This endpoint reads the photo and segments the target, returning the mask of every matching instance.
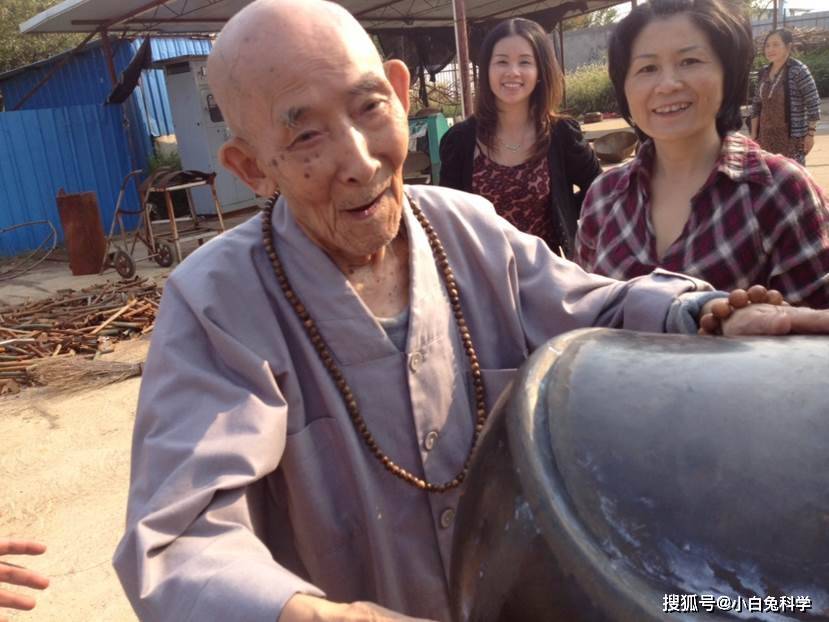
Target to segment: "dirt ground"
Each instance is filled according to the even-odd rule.
[[[5,560],[34,568],[51,578],[50,588],[36,596],[38,603],[32,612],[10,612],[10,620],[81,622],[125,622],[137,619],[121,589],[111,565],[111,557],[123,529],[128,484],[131,435],[140,380],[135,378],[108,387],[65,396],[44,398],[38,390],[28,390],[13,398],[0,401],[0,435],[3,447],[0,457],[0,533],[7,537],[31,538],[47,544],[48,550],[42,557],[10,557]],[[130,362],[145,359],[149,339],[121,343],[109,357]]]
[[[49,589],[36,595],[38,605],[32,612],[10,612],[9,619],[24,622],[130,622],[136,619],[111,567],[111,557],[123,530],[129,475],[130,443],[140,379],[133,379],[103,388],[70,395],[46,396],[37,390],[26,390],[17,396],[0,400],[0,536],[37,539],[50,547],[42,557],[7,557],[7,561],[29,566],[52,578]],[[100,280],[117,278],[112,272],[102,277],[72,277],[66,264],[48,262],[38,270],[11,282],[0,282],[0,300],[12,304],[45,296],[67,286],[78,290]],[[810,172],[825,189],[829,190],[829,100],[823,100],[824,121],[820,125],[815,149],[807,161]],[[118,343],[112,359],[135,362],[145,358],[148,340]],[[138,273],[162,281],[169,271],[141,262]],[[590,129],[613,129],[610,121]]]

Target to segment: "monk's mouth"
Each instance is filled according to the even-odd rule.
[[[385,190],[379,194],[370,202],[350,209],[344,210],[347,213],[358,218],[365,218],[369,217],[375,213],[379,207],[380,200],[386,192]]]

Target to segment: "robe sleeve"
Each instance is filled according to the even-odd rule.
[[[610,327],[652,332],[686,332],[680,324],[669,320],[669,312],[680,295],[690,292],[712,291],[710,284],[689,276],[658,269],[651,274],[626,281],[619,281],[586,272],[577,265],[550,252],[540,240],[522,233],[504,222],[504,232],[509,241],[514,259],[512,280],[517,291],[520,318],[530,351],[540,346],[552,336],[570,330],[589,327]]]
[[[166,285],[143,378],[133,439],[131,479],[126,531],[115,554],[113,566],[140,620],[190,622],[205,620],[275,622],[288,599],[297,591],[322,596],[322,592],[276,563],[262,540],[258,523],[265,498],[263,478],[277,468],[286,444],[287,406],[268,364],[211,321],[209,310],[196,313],[173,275]]]

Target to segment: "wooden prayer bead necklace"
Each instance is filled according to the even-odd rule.
[[[320,359],[340,393],[355,429],[369,450],[388,471],[411,485],[429,492],[445,492],[459,486],[467,476],[472,457],[487,417],[484,386],[479,361],[461,308],[458,286],[444,249],[435,231],[423,213],[411,197],[407,196],[413,213],[426,234],[437,266],[441,272],[464,349],[469,361],[474,387],[476,406],[476,423],[469,452],[460,471],[452,480],[438,484],[420,478],[393,462],[379,446],[361,415],[357,401],[343,374],[335,362],[333,354],[325,342],[314,321],[292,287],[276,251],[272,231],[272,214],[277,197],[275,193],[268,201],[264,209],[262,227],[264,245],[279,285],[303,326]]]

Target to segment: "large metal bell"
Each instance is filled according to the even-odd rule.
[[[616,330],[592,329],[564,334],[536,351],[520,371],[510,395],[499,400],[477,452],[458,511],[450,580],[455,622],[508,620],[635,622],[732,619],[777,621],[829,619],[829,337],[804,337],[734,339],[648,334]],[[782,597],[808,597],[810,608],[770,611],[767,606],[786,602]],[[685,595],[685,610],[676,611],[674,595]]]

